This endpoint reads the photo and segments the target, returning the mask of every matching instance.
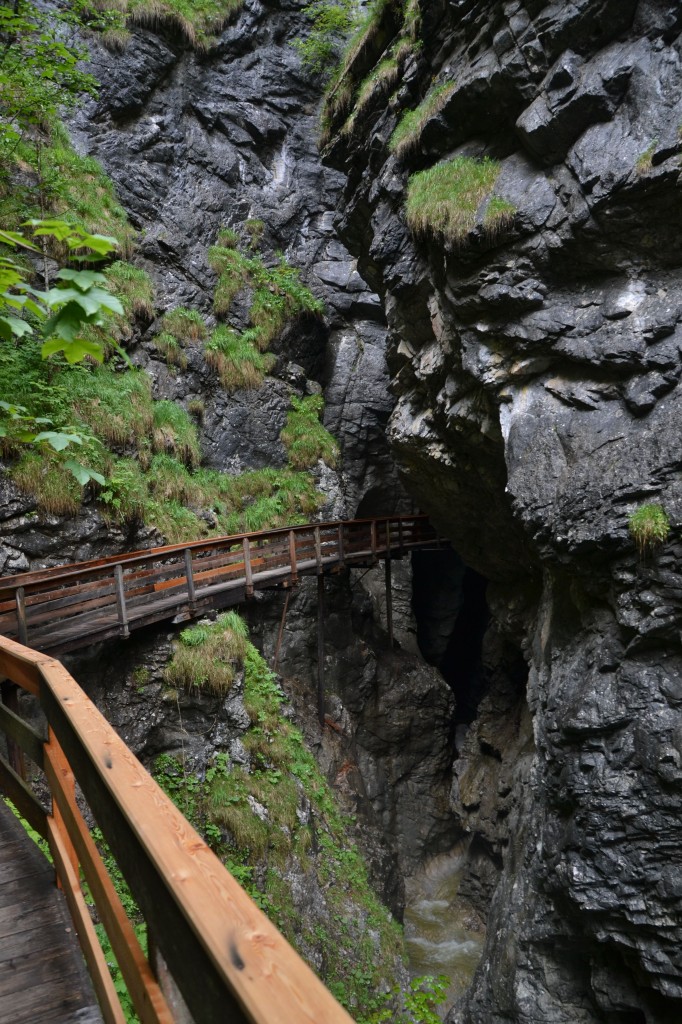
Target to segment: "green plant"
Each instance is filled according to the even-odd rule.
[[[240,239],[239,233],[235,229],[228,227],[223,227],[219,229],[216,243],[218,247],[232,249],[238,246]]]
[[[242,9],[245,0],[127,0],[127,19],[133,23],[145,25],[168,25],[177,29],[183,36],[189,45],[200,51],[207,50],[216,43],[216,33],[220,32],[232,17]]]
[[[637,175],[644,175],[650,172],[653,166],[653,158],[659,141],[655,138],[648,147],[641,153],[636,162],[635,167]]]
[[[154,345],[156,349],[165,359],[168,365],[176,365],[182,369],[186,369],[188,362],[187,357],[180,343],[175,336],[167,332],[163,331],[154,337]]]
[[[509,227],[513,222],[514,217],[516,213],[516,207],[511,203],[498,196],[492,195],[489,200],[486,207],[483,219],[483,225],[488,233],[494,235]]]
[[[201,340],[206,337],[207,331],[204,319],[198,311],[181,307],[177,307],[165,314],[162,320],[162,330],[171,334],[180,341],[185,342],[195,340]]]
[[[154,316],[154,288],[148,273],[143,270],[123,261],[116,261],[109,266],[106,271],[106,276],[110,289],[120,300],[123,307],[123,312],[126,317],[140,317],[147,320],[152,320]]]
[[[196,626],[182,631],[178,641],[174,645],[173,659],[164,671],[167,684],[219,695],[227,693],[235,679],[236,665],[243,662],[247,650],[245,627],[236,628],[234,614],[220,617],[212,627]]]
[[[265,228],[264,220],[251,218],[246,220],[244,224],[244,229],[250,238],[249,246],[252,250],[257,249],[260,244]]]
[[[646,504],[635,510],[629,517],[628,522],[629,532],[635,543],[639,552],[643,555],[654,550],[665,542],[670,532],[670,522],[667,514],[662,506],[658,504]]]
[[[492,192],[500,172],[500,165],[486,156],[483,160],[460,156],[453,159],[412,175],[408,183],[406,210],[408,224],[414,232],[426,236],[441,235],[450,241],[461,242],[475,225],[477,211],[485,198]]]
[[[153,403],[153,446],[156,451],[170,453],[176,456],[191,468],[197,467],[202,459],[196,427],[185,410],[173,401],[161,400]]]
[[[192,399],[188,402],[188,413],[202,423],[205,415],[205,402],[201,399],[198,398]]]
[[[425,124],[443,108],[455,89],[455,82],[450,82],[433,87],[415,110],[404,112],[389,141],[389,149],[401,158],[417,148]]]
[[[313,467],[320,458],[329,466],[334,466],[338,457],[338,446],[335,440],[322,424],[320,418],[324,405],[322,396],[313,395],[300,398],[292,397],[292,407],[280,436],[288,454],[290,464],[297,469]]]
[[[251,389],[260,387],[265,375],[274,365],[274,357],[261,353],[253,341],[254,335],[254,331],[241,333],[232,328],[222,325],[215,330],[205,348],[206,363],[218,372],[221,383],[227,390]]]
[[[304,66],[314,73],[326,71],[332,66],[338,53],[339,42],[345,37],[357,21],[359,6],[356,0],[313,0],[301,11],[310,19],[311,27],[306,39],[297,38],[293,40],[293,45],[298,51]]]

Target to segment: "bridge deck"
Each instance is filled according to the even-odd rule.
[[[72,924],[62,895],[55,885],[53,869],[20,825],[4,802],[0,799],[0,1024],[101,1024],[102,1020]]]

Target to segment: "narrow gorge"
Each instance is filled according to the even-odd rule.
[[[682,371],[682,9],[672,0],[379,0],[356,7],[345,0],[216,0],[46,5],[79,13],[56,32],[87,47],[87,72],[100,84],[63,111],[64,126],[33,121],[20,141],[2,137],[1,227],[16,231],[28,217],[53,216],[120,241],[104,272],[124,311],[88,329],[108,360],[71,366],[3,337],[0,370],[4,419],[32,415],[84,438],[78,458],[94,475],[80,483],[64,469],[66,454],[2,431],[0,558],[3,576],[173,542],[287,525],[424,511],[444,542],[392,564],[393,645],[390,641],[383,566],[328,576],[324,598],[325,725],[317,718],[318,592],[312,578],[287,591],[258,592],[234,614],[156,626],[64,656],[68,670],[357,1021],[433,1024],[436,1010],[410,998],[409,977],[456,973],[437,1015],[449,1024],[676,1024],[682,1018],[682,413],[679,382]],[[65,251],[47,247],[27,265],[53,281]],[[347,23],[348,39],[320,30],[331,8]],[[210,664],[226,666],[222,682],[210,688]]]

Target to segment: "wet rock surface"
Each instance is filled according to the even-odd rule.
[[[351,127],[333,123],[326,158],[349,176],[338,226],[362,273],[384,299],[389,328],[389,364],[397,402],[387,428],[406,483],[469,565],[491,580],[492,630],[525,655],[527,684],[492,673],[490,689],[461,743],[453,795],[464,823],[474,835],[467,887],[479,907],[493,895],[485,957],[470,993],[449,1017],[453,1024],[519,1022],[674,1022],[682,1014],[680,904],[682,805],[679,772],[681,438],[680,397],[681,351],[679,178],[682,101],[678,4],[592,0],[569,4],[471,1],[420,3],[422,48],[409,56],[394,94],[366,103]],[[472,229],[458,242],[411,235],[403,210],[409,174],[460,155],[500,160],[494,193],[516,209],[506,225],[493,232],[485,224],[486,198],[482,199]],[[453,88],[402,161],[387,146],[400,114],[425,97],[432,82]],[[647,501],[664,506],[673,527],[664,546],[642,559],[628,534],[628,516]],[[355,87],[395,42],[390,30],[355,63]]]

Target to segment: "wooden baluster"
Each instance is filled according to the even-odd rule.
[[[192,555],[191,549],[186,548],[184,552],[184,557],[186,578],[190,612],[192,615],[196,614],[196,592],[193,574]]]
[[[27,777],[24,755],[20,745],[8,737],[6,738],[8,759],[10,765],[17,774],[25,781]],[[1,685],[1,692],[2,702],[9,710],[18,715],[19,707],[18,695],[19,687],[8,680],[4,680]]]
[[[391,547],[391,537],[390,522],[388,519],[385,524],[385,547],[386,555],[390,557]]]
[[[253,581],[250,547],[250,541],[246,536],[243,540],[244,566],[245,572],[246,588],[245,590],[247,599],[248,598],[252,597],[254,592]]]
[[[291,583],[298,583],[297,557],[296,548],[296,538],[294,530],[289,530],[289,556],[291,571]]]
[[[403,523],[402,516],[399,520],[399,543],[400,557],[404,556],[404,546]]]
[[[372,560],[375,564],[377,560],[377,525],[375,520],[373,520],[370,526],[371,544],[371,548]]]
[[[338,528],[338,563],[340,568],[344,568],[344,524],[340,521]]]
[[[118,618],[121,625],[120,635],[124,638],[128,638],[130,633],[125,598],[125,593],[123,579],[123,572],[121,564],[117,564],[114,571],[116,595],[116,599]]]
[[[75,803],[75,776],[51,726],[48,726],[48,739],[45,749],[45,755],[56,775],[62,778],[62,788]],[[57,799],[52,798],[52,816],[65,848],[69,861],[73,868],[77,879],[80,873],[79,859],[70,837],[67,825],[58,806]],[[57,883],[60,888],[64,887],[65,882],[57,874]]]
[[[21,586],[16,589],[15,595],[16,611],[17,617],[19,642],[24,645],[28,645],[28,635],[25,600],[25,588]]]
[[[320,575],[323,573],[322,558],[320,528],[315,527],[314,532],[316,561],[317,569],[317,574]]]

